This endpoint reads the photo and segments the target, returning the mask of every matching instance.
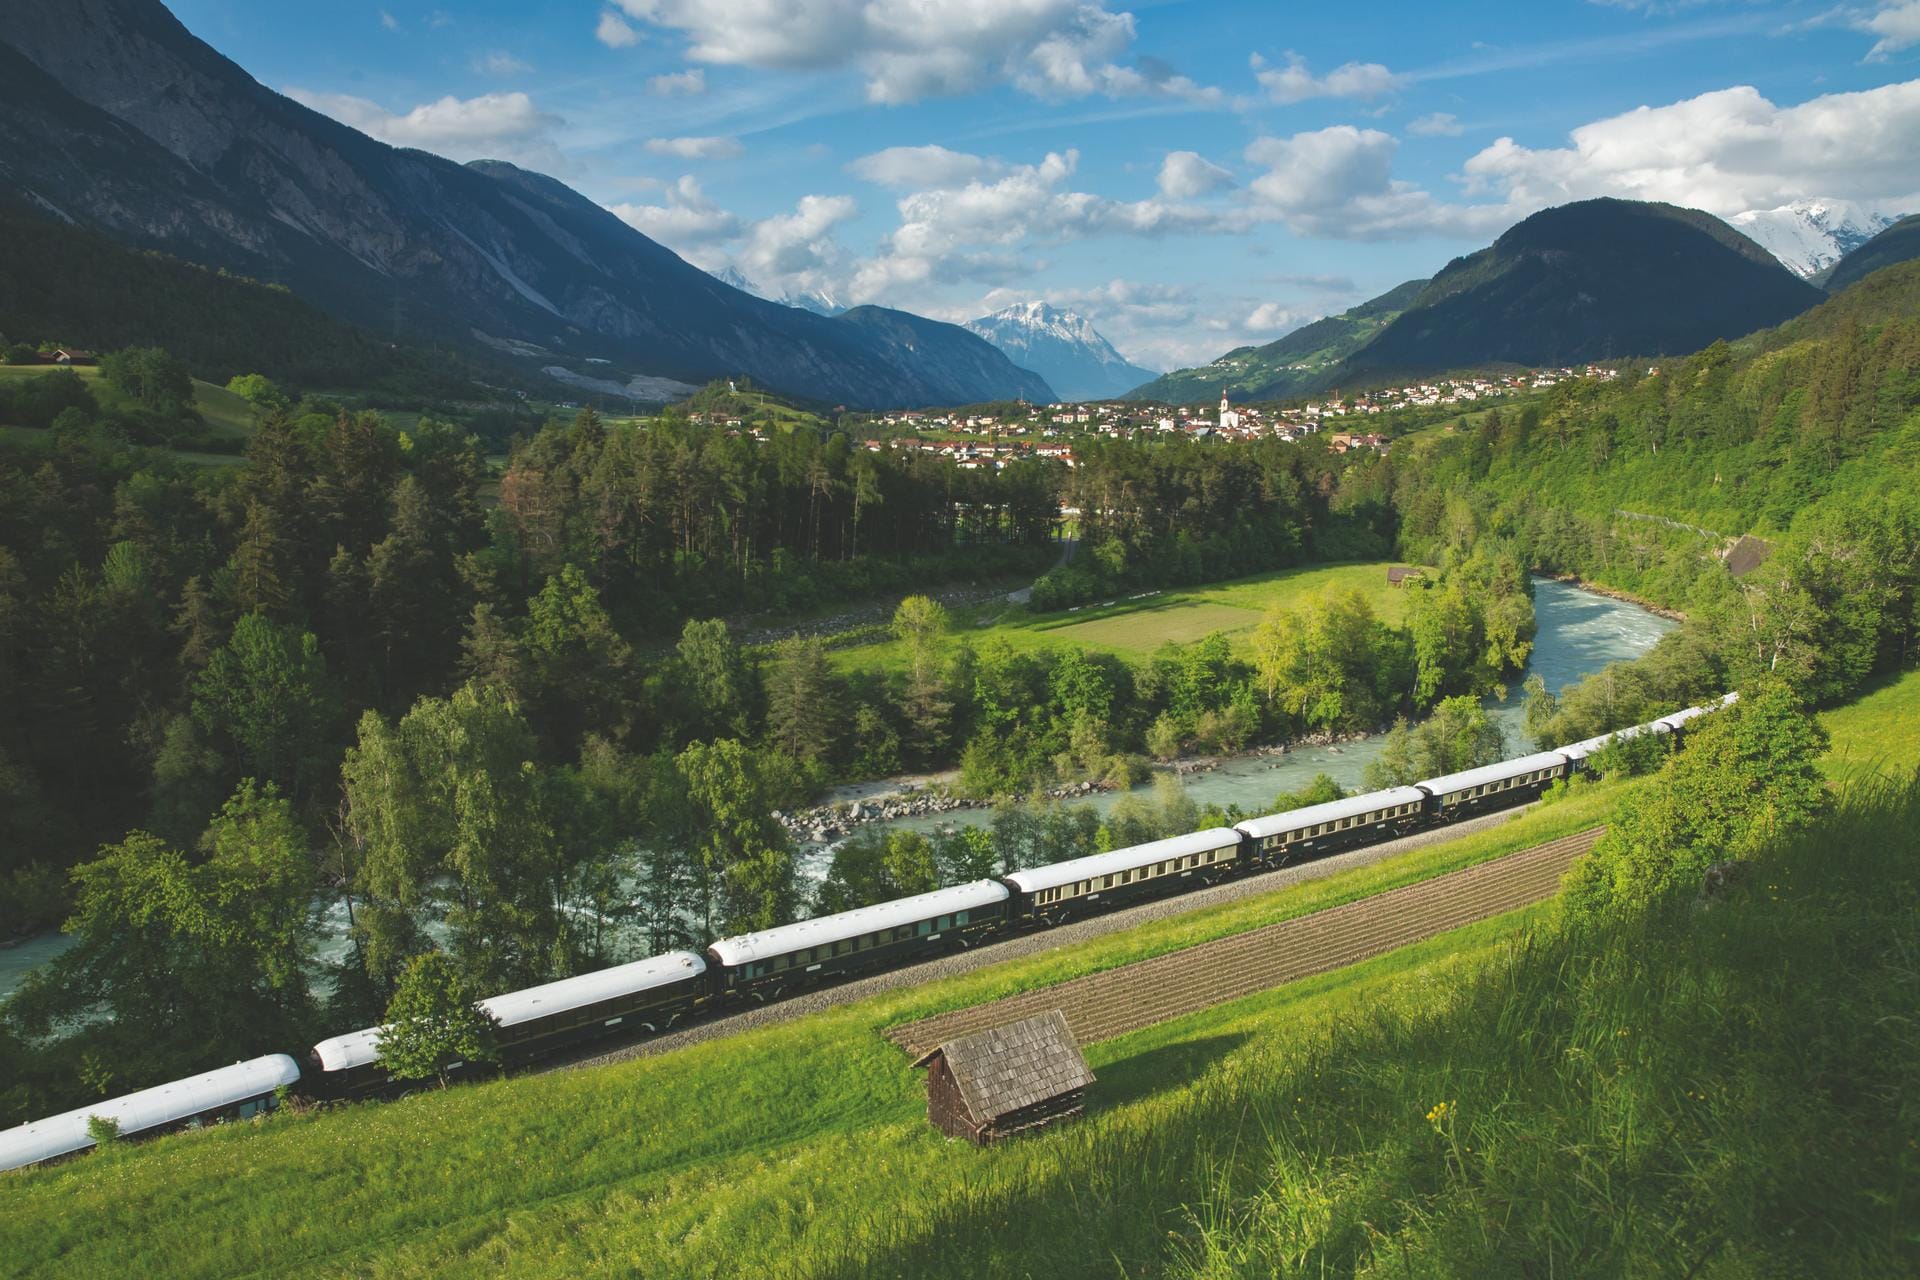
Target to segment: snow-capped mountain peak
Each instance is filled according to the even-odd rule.
[[[730,264],[709,272],[715,279],[751,295],[786,306],[810,311],[829,317],[838,315],[849,309],[827,291],[787,291],[776,297],[771,296]]]
[[[1800,277],[1808,278],[1833,265],[1841,257],[1873,237],[1910,209],[1872,208],[1853,201],[1824,198],[1806,198],[1770,210],[1751,210],[1731,216],[1727,222],[1760,244]]]
[[[1158,375],[1128,361],[1082,315],[1036,300],[1013,305],[963,325],[1000,349],[1017,365],[1041,374],[1066,400],[1092,399],[1116,396]]]

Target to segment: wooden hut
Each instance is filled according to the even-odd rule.
[[[928,1119],[941,1132],[983,1145],[1082,1114],[1085,1089],[1095,1081],[1061,1011],[1052,1010],[1026,1019],[951,1040],[926,1053],[913,1064],[928,1067]]]
[[[1770,544],[1751,535],[1743,535],[1735,541],[1725,553],[1723,559],[1729,573],[1736,578],[1743,577],[1756,569],[1770,557],[1772,550]]]

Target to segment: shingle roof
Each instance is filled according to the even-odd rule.
[[[915,1066],[927,1065],[936,1055],[944,1056],[971,1113],[983,1123],[1092,1084],[1094,1079],[1061,1011],[1051,1010],[1020,1021],[968,1035],[942,1044],[915,1061]]]

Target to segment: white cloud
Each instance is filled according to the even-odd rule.
[[[1264,302],[1255,307],[1244,320],[1244,327],[1249,330],[1270,333],[1281,331],[1290,331],[1317,317],[1316,313],[1272,302]]]
[[[1378,63],[1347,62],[1323,76],[1313,76],[1304,58],[1291,51],[1286,54],[1286,66],[1269,68],[1257,53],[1249,59],[1259,82],[1274,102],[1286,104],[1327,97],[1370,101],[1389,94],[1401,86],[1405,79]]]
[[[641,35],[618,14],[609,10],[601,13],[595,31],[595,38],[601,43],[611,49],[629,48],[638,43]]]
[[[1181,232],[1215,231],[1245,225],[1240,215],[1160,198],[1128,202],[1070,188],[1068,181],[1078,165],[1078,152],[1048,153],[1039,164],[1016,166],[956,185],[910,191],[896,203],[901,220],[878,254],[859,263],[848,291],[860,300],[911,299],[913,290],[931,281],[1001,281],[1035,269],[1022,253],[1031,246],[1058,244],[1097,235],[1150,236]]]
[[[700,62],[768,68],[819,70],[855,69],[865,77],[868,100],[887,104],[972,92],[990,83],[1009,83],[1039,97],[1158,95],[1203,103],[1223,103],[1223,95],[1148,59],[1129,67],[1118,62],[1137,34],[1131,14],[1108,11],[1105,0],[616,0],[627,16],[683,33],[691,43],[688,56]]]
[[[714,247],[738,238],[744,229],[742,220],[707,197],[694,177],[688,175],[667,186],[663,205],[614,204],[608,209],[638,231],[703,266],[715,265]]]
[[[1869,62],[1886,60],[1889,55],[1920,43],[1920,0],[1890,0],[1876,13],[1859,21],[1860,28],[1881,37],[1865,57]]]
[[[997,166],[980,156],[953,151],[938,145],[890,147],[858,158],[847,166],[849,172],[877,185],[901,189],[941,189],[959,186],[984,176]]]
[[[388,31],[397,31],[400,24],[392,13],[383,9],[379,11],[379,20],[382,27]]]
[[[1194,199],[1234,185],[1233,176],[1228,170],[1209,161],[1194,151],[1173,151],[1164,158],[1158,178],[1158,188],[1167,198],[1179,200]]]
[[[644,146],[649,153],[693,160],[726,159],[736,158],[744,153],[744,147],[737,139],[723,136],[698,136],[694,137],[655,138],[645,141]]]
[[[533,70],[531,65],[519,58],[505,51],[495,51],[475,58],[473,65],[475,70],[484,74],[499,76],[510,76],[524,74]]]
[[[835,227],[856,215],[855,201],[845,196],[805,195],[797,202],[794,212],[766,218],[752,225],[735,259],[751,280],[778,293],[835,292],[848,256],[832,235]]]
[[[707,88],[703,69],[695,68],[684,72],[658,75],[648,81],[648,91],[658,96],[697,96],[705,93]]]
[[[486,158],[503,159],[563,172],[567,166],[548,135],[563,122],[558,116],[539,110],[525,92],[487,94],[464,100],[448,96],[401,114],[391,113],[370,100],[349,95],[310,92],[291,86],[284,91],[290,97],[349,126],[392,145],[426,150],[459,161]]]
[[[1297,234],[1344,239],[1367,240],[1426,234],[1475,236],[1496,230],[1513,220],[1503,206],[1467,206],[1442,203],[1415,185],[1392,178],[1392,164],[1399,143],[1385,132],[1340,125],[1316,131],[1258,139],[1245,149],[1246,159],[1269,170],[1251,183],[1255,215],[1281,222]]]
[[[1464,167],[1468,194],[1498,194],[1513,206],[1527,210],[1600,194],[1670,202],[1724,215],[1812,196],[1872,201],[1905,197],[1920,181],[1920,79],[1859,92],[1826,95],[1795,106],[1779,107],[1750,86],[1737,86],[1660,107],[1644,107],[1573,129],[1568,147],[1533,149],[1503,137],[1471,158]]]
[[[1456,116],[1449,113],[1437,112],[1416,118],[1407,125],[1409,135],[1421,137],[1446,136],[1458,136],[1464,131]]]

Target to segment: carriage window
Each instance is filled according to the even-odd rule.
[[[933,931],[933,921],[922,921],[917,923],[914,927],[916,934],[923,936]]]
[[[953,923],[956,925],[964,925],[968,923],[970,913],[966,911],[957,912],[953,917]]]

